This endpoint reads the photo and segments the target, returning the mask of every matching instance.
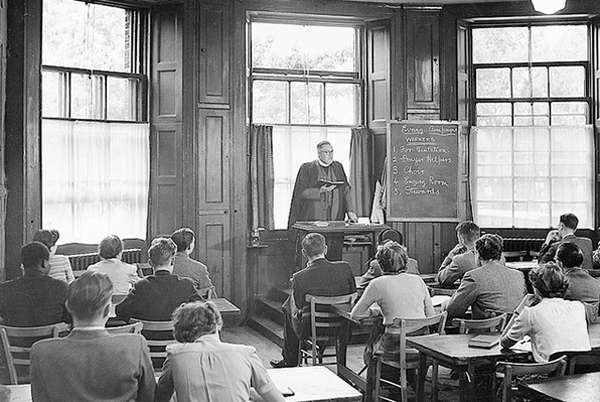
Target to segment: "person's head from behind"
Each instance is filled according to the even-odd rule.
[[[57,247],[57,242],[60,236],[59,232],[54,229],[47,230],[45,229],[41,229],[34,234],[33,241],[37,241],[42,243],[46,245],[50,252],[51,256],[55,254]]]
[[[327,165],[331,164],[333,161],[333,154],[334,150],[330,142],[326,140],[322,140],[317,145],[317,151],[319,160],[324,164]]]
[[[122,254],[123,250],[123,243],[119,237],[115,235],[109,235],[102,240],[99,245],[98,250],[99,255],[103,259],[112,259],[114,258],[121,259]]]
[[[327,247],[325,238],[323,235],[316,233],[308,233],[302,241],[302,251],[305,256],[310,260],[319,257],[323,257],[327,252]]]
[[[456,228],[457,237],[459,242],[464,245],[473,245],[480,236],[480,229],[474,222],[470,221],[463,221],[458,224]]]
[[[398,231],[394,229],[386,229],[379,234],[378,239],[378,243],[379,245],[383,245],[388,242],[391,241],[395,242],[401,245],[403,245],[403,234]]]
[[[177,247],[177,252],[184,252],[189,255],[194,249],[195,245],[195,234],[191,229],[187,228],[180,228],[171,234],[171,238]]]
[[[560,268],[567,269],[576,267],[580,267],[583,262],[584,257],[582,252],[580,248],[575,244],[570,242],[561,243],[556,252],[555,259],[557,264]]]
[[[104,273],[95,271],[86,271],[68,286],[66,306],[74,321],[75,326],[82,325],[91,325],[98,324],[102,325],[108,320],[110,309],[111,299],[113,292],[113,285],[108,275]]]
[[[562,238],[566,235],[574,233],[576,231],[579,221],[576,215],[572,213],[566,213],[561,215],[559,221],[558,230]]]
[[[479,260],[483,262],[486,261],[491,261],[500,260],[502,256],[503,246],[503,240],[501,236],[494,234],[485,234],[476,240],[475,245],[476,250],[479,256]]]
[[[388,273],[393,273],[405,271],[408,260],[408,256],[405,247],[394,241],[388,241],[376,252],[376,258],[383,272]]]
[[[155,271],[160,270],[167,270],[172,272],[173,268],[173,258],[176,252],[177,248],[175,244],[170,238],[160,237],[153,240],[148,251],[149,257],[149,264],[153,267]]]
[[[562,298],[564,295],[568,287],[568,280],[561,268],[554,263],[550,262],[530,271],[529,275],[530,281],[536,294],[543,298]]]
[[[27,244],[21,248],[21,260],[25,273],[37,271],[46,274],[49,272],[50,267],[49,263],[50,253],[48,247],[44,244],[38,241],[34,241]]]
[[[172,319],[174,327],[173,333],[176,340],[182,343],[192,343],[200,337],[204,335],[213,334],[217,333],[222,327],[223,323],[221,315],[215,305],[211,302],[197,302],[184,303],[173,312]]]

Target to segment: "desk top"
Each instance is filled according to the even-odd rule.
[[[328,233],[358,234],[379,232],[391,228],[384,224],[369,224],[347,223],[343,221],[330,221],[328,222],[297,222],[291,227],[294,229],[307,232]]]
[[[522,261],[506,262],[505,265],[510,268],[526,271],[530,270],[537,267],[538,263],[536,259],[531,261]]]
[[[211,299],[206,300],[208,301],[213,302],[222,316],[236,316],[240,314],[240,309],[232,303],[226,298],[215,298]]]
[[[555,378],[549,379],[539,383],[527,384],[523,384],[524,387],[535,391],[540,394],[545,395],[560,401],[569,402],[592,402],[597,401],[600,394],[600,372],[594,372],[585,374]]]
[[[300,367],[276,369],[271,369],[267,370],[269,375],[278,388],[282,391],[289,387],[296,395],[285,398],[286,402],[299,402],[320,401],[341,402],[362,401],[362,394],[324,366],[309,366],[307,367]]]

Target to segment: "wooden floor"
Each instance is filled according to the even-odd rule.
[[[223,341],[231,343],[251,345],[255,347],[259,356],[266,368],[270,368],[270,360],[281,360],[281,348],[271,341],[254,330],[246,326],[224,328],[221,335]],[[440,388],[439,400],[451,402],[458,401],[458,381],[450,379],[448,370],[440,366],[439,382]],[[353,370],[358,371],[362,368],[363,345],[352,345],[348,347],[347,363]],[[409,398],[414,400],[414,392],[409,392]],[[430,392],[429,383],[426,383],[426,392]],[[335,372],[335,366],[326,366]]]

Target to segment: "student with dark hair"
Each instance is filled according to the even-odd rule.
[[[254,347],[243,345],[225,343],[220,340],[219,333],[222,326],[221,314],[211,302],[192,302],[178,307],[173,314],[174,336],[178,343],[167,346],[167,356],[158,385],[155,402],[168,402],[175,390],[178,402],[245,401],[254,400],[252,387],[264,402],[285,402],[282,394],[273,383],[258,356]]]
[[[558,246],[555,258],[556,263],[563,271],[569,283],[569,286],[564,296],[565,300],[577,300],[583,302],[586,309],[586,318],[589,323],[594,322],[598,317],[598,313],[600,301],[600,281],[594,278],[585,270],[581,268],[584,259],[581,251],[577,245],[573,243],[567,242]]]
[[[67,289],[67,284],[63,281],[49,277],[48,273],[50,269],[49,264],[50,251],[43,243],[35,241],[22,246],[21,255],[24,274],[21,278],[8,281],[0,284],[0,321],[6,325],[23,327],[49,325],[64,321],[70,322],[70,316],[66,310],[64,303],[66,299]]]
[[[480,229],[473,221],[464,221],[457,224],[456,231],[458,240],[458,244],[451,250],[442,263],[438,272],[437,279],[441,286],[452,286],[458,280],[462,279],[467,272],[477,267],[477,254],[475,248],[475,243],[480,235]]]
[[[129,294],[121,303],[116,306],[115,311],[118,318],[126,321],[132,317],[145,320],[158,321],[169,321],[174,310],[182,303],[201,299],[191,279],[187,278],[182,278],[172,273],[173,267],[173,258],[176,252],[176,244],[169,238],[156,238],[152,242],[148,251],[150,264],[154,270],[154,274],[142,279],[135,283]]]
[[[48,230],[41,229],[34,234],[33,240],[43,243],[48,247],[50,254],[49,262],[50,266],[49,276],[69,283],[74,280],[74,276],[70,262],[67,256],[56,254],[57,248],[57,242],[60,237],[59,231],[54,229]]]
[[[190,256],[195,247],[195,234],[190,228],[180,228],[171,235],[171,238],[178,248],[174,258],[173,274],[192,279],[198,289],[203,289],[212,288],[208,292],[207,296],[216,297],[213,284],[210,279],[208,270],[206,266],[200,262],[193,259]]]
[[[126,295],[132,285],[140,279],[137,273],[137,267],[126,263],[121,260],[123,251],[123,244],[120,238],[115,235],[109,235],[102,240],[99,245],[98,250],[101,261],[88,267],[90,271],[102,272],[108,275],[112,282],[114,287],[114,293],[118,295]]]
[[[365,273],[361,276],[357,286],[357,292],[360,297],[370,282],[370,281],[382,275],[383,272],[378,262],[377,258],[374,258],[365,264],[367,268]],[[404,247],[403,244],[403,238],[402,233],[394,229],[386,229],[379,234],[378,239],[378,250],[382,248],[387,242],[394,242]],[[419,274],[418,262],[415,259],[408,257],[405,272],[412,274]]]
[[[472,310],[472,318],[477,319],[490,318],[503,313],[512,313],[519,304],[526,292],[526,286],[524,276],[520,271],[508,268],[501,262],[503,246],[503,238],[494,234],[486,234],[477,239],[475,246],[477,251],[479,267],[469,271],[464,276],[458,289],[449,301],[446,307],[449,317],[463,317],[469,306]]]
[[[584,305],[578,301],[568,301],[563,298],[569,284],[567,279],[560,268],[552,262],[532,270],[529,275],[536,296],[542,300],[532,307],[525,307],[517,317],[512,326],[506,330],[500,342],[504,348],[509,348],[528,334],[531,340],[533,356],[536,362],[546,362],[556,357],[556,354],[566,352],[582,352],[591,350],[586,322]]]
[[[31,354],[31,392],[33,401],[53,402],[72,401],[153,401],[156,384],[148,348],[145,339],[141,335],[133,334],[110,335],[104,328],[109,316],[113,287],[110,278],[104,273],[88,271],[69,285],[66,305],[73,317],[73,329],[67,337],[43,340],[34,344]]]
[[[539,252],[538,261],[542,263],[553,261],[557,250],[560,245],[564,243],[573,243],[577,245],[581,251],[583,256],[583,260],[581,267],[585,269],[592,269],[592,255],[593,249],[591,240],[587,238],[575,236],[579,221],[576,215],[572,213],[564,213],[560,218],[557,230],[551,230],[547,235],[546,239]]]

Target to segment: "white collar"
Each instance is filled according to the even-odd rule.
[[[87,327],[76,327],[71,331],[91,331],[106,330],[106,327],[102,326],[89,326]]]
[[[332,162],[333,164],[333,160],[328,164],[326,164],[323,162],[318,158],[317,160],[320,166],[321,165],[323,167],[327,167],[331,166]]]
[[[197,340],[196,338],[195,342],[202,342],[206,341],[213,342],[221,342],[218,331],[215,333],[207,334],[200,336]]]

